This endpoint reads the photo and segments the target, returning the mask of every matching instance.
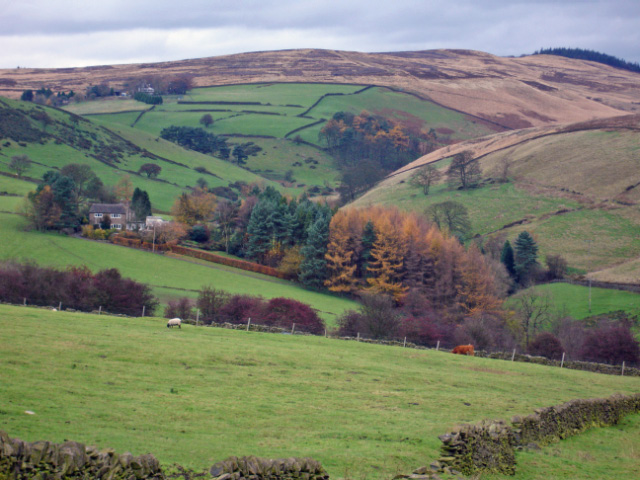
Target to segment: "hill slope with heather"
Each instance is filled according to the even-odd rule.
[[[448,108],[457,110],[510,129],[557,123],[575,122],[614,116],[640,110],[636,100],[640,97],[640,74],[618,69],[593,62],[546,55],[505,58],[470,50],[439,50],[385,53],[368,53],[309,49],[248,53],[170,62],[55,69],[0,69],[0,94],[17,98],[23,90],[46,87],[58,90],[84,91],[88,86],[105,83],[116,89],[137,84],[155,75],[171,76],[190,75],[197,86],[279,82],[321,82],[387,86],[420,95]]]

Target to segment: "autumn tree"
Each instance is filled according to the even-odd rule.
[[[158,176],[162,170],[162,169],[159,165],[151,163],[146,163],[141,165],[138,171],[139,174],[145,174],[149,178],[154,178]]]
[[[50,185],[46,185],[37,192],[31,192],[28,196],[29,201],[26,205],[24,214],[31,223],[37,230],[42,231],[55,228],[59,223],[62,212],[60,206],[56,203],[52,189]]]
[[[330,224],[329,242],[327,247],[326,260],[328,277],[324,284],[330,291],[339,292],[352,292],[356,289],[357,279],[355,273],[357,268],[356,255],[355,240],[351,234],[348,223],[349,219],[346,212],[338,212],[333,217]]]
[[[9,168],[14,171],[15,171],[18,177],[22,177],[23,174],[31,168],[32,162],[27,155],[17,155],[12,157],[9,163]]]
[[[129,175],[123,175],[114,187],[114,193],[117,199],[122,202],[129,203],[132,197],[134,189],[131,179]]]
[[[213,117],[209,113],[205,114],[200,118],[199,123],[203,125],[206,129],[207,128],[214,123]]]
[[[495,280],[489,267],[486,260],[475,245],[471,245],[465,256],[461,264],[461,283],[458,294],[459,298],[458,303],[465,315],[490,314],[500,314],[502,302],[498,297],[496,291]]]
[[[388,217],[379,217],[376,227],[377,236],[371,251],[371,262],[369,263],[368,270],[370,277],[366,279],[370,286],[370,290],[374,292],[391,294],[397,298],[402,294],[406,292],[407,288],[403,286],[402,281],[404,254],[399,233]]]
[[[229,254],[229,245],[231,237],[233,234],[235,225],[236,225],[238,214],[238,205],[232,202],[222,200],[217,205],[214,214],[214,219],[220,229],[225,245],[225,251]]]
[[[432,165],[427,165],[426,167],[418,169],[410,178],[409,182],[411,186],[422,188],[424,195],[428,195],[431,186],[439,180],[442,176],[441,172]]]
[[[455,154],[447,171],[447,177],[449,185],[454,188],[468,189],[477,187],[481,180],[482,174],[478,159],[474,158],[471,151],[468,150]]]
[[[190,226],[211,220],[213,216],[217,202],[216,196],[207,191],[199,189],[196,189],[190,193],[184,193],[176,199],[172,207],[171,212],[177,221]]]

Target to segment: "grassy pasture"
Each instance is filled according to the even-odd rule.
[[[16,178],[12,178],[0,175],[0,192],[12,194],[25,195],[36,188],[36,184],[34,183]]]
[[[550,292],[556,308],[561,312],[565,312],[575,319],[582,319],[594,315],[598,315],[621,310],[634,315],[640,315],[640,294],[624,291],[591,287],[591,312],[589,312],[589,287],[560,283],[535,286],[536,290]]]
[[[259,102],[263,104],[270,104],[275,106],[298,105],[308,108],[323,95],[330,93],[353,93],[364,87],[356,85],[335,84],[291,83],[274,83],[269,84],[232,85],[219,87],[206,87],[193,89],[182,99],[192,101],[254,102]],[[253,106],[243,106],[247,109],[253,109]]]
[[[420,130],[434,128],[439,138],[456,140],[479,137],[494,132],[488,127],[478,123],[463,114],[448,109],[405,93],[393,91],[383,87],[374,87],[356,95],[332,96],[326,97],[307,114],[315,118],[331,118],[334,113],[340,111],[348,111],[355,114],[359,114],[364,110],[393,119]],[[318,136],[322,125],[304,130],[299,134],[306,140],[313,143],[318,143]]]
[[[198,292],[203,286],[210,285],[234,293],[261,295],[267,298],[284,296],[307,303],[318,310],[330,325],[334,324],[335,317],[347,309],[356,307],[355,302],[342,298],[306,290],[294,283],[255,273],[215,264],[201,265],[147,252],[109,244],[53,234],[23,231],[25,221],[17,215],[0,213],[0,260],[14,259],[19,261],[32,260],[41,265],[62,268],[71,265],[85,265],[93,271],[116,267],[121,271],[122,275],[150,285],[163,302],[182,296],[196,297]]]
[[[481,475],[482,480],[550,480],[601,479],[624,479],[637,478],[640,473],[640,447],[637,441],[640,428],[640,415],[634,415],[626,418],[618,425],[611,427],[591,430],[549,446],[539,451],[528,450],[518,453],[518,463],[516,475],[512,476],[496,475]]]
[[[63,108],[78,115],[88,115],[110,113],[114,113],[134,111],[142,111],[151,108],[147,104],[129,98],[113,97],[109,97],[102,99],[75,103],[71,103]]]
[[[0,305],[0,376],[2,405],[0,427],[14,436],[30,441],[44,439],[59,442],[66,438],[137,454],[152,452],[165,464],[176,462],[195,468],[205,468],[230,455],[256,455],[270,457],[310,456],[320,461],[334,478],[388,478],[426,464],[438,456],[439,441],[436,437],[461,422],[473,422],[486,418],[503,418],[573,399],[637,392],[638,378],[610,376],[525,364],[450,355],[445,352],[423,351],[363,344],[315,337],[298,337],[186,326],[181,330],[168,330],[160,318],[129,319]],[[640,447],[637,422],[627,426],[626,444]],[[605,430],[593,430],[595,438],[608,438]],[[626,479],[633,464],[619,469]],[[25,410],[35,411],[35,415],[24,415]],[[597,459],[597,451],[588,452]]]

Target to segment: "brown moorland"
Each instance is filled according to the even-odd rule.
[[[78,68],[38,69],[25,68],[0,70],[0,95],[17,98],[23,90],[47,87],[56,91],[73,89],[80,92],[88,86],[106,83],[117,89],[127,83],[139,81],[154,75],[170,76],[184,74],[192,76],[196,86],[206,86],[266,82],[314,82],[347,83],[388,86],[410,92],[445,106],[483,119],[511,130],[558,123],[570,123],[617,116],[626,113],[640,112],[640,74],[618,69],[592,62],[547,55],[506,58],[472,50],[439,50],[386,53],[367,53],[325,50],[302,49],[298,50],[258,52],[158,63],[95,66]]]

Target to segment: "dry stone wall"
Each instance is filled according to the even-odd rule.
[[[118,454],[112,449],[99,450],[95,447],[87,447],[81,443],[69,441],[59,444],[43,441],[30,443],[14,438],[10,438],[6,432],[0,430],[0,480],[29,480],[33,479],[46,480],[62,479],[69,480],[101,479],[110,480],[164,480],[166,476],[162,473],[158,460],[152,455],[148,454],[135,457],[129,453]]]
[[[446,434],[439,437],[443,444],[441,448],[442,456],[431,465],[432,469],[449,473],[462,472],[465,476],[483,472],[514,474],[516,466],[515,451],[534,445],[545,445],[578,434],[591,427],[615,425],[626,415],[640,412],[640,394],[633,395],[616,395],[603,399],[574,400],[560,405],[538,409],[533,414],[523,417],[513,417],[510,424],[501,420],[493,421],[485,421],[472,425],[463,425]]]
[[[248,457],[231,457],[212,466],[209,473],[215,480],[328,480],[329,476],[321,465],[315,460],[307,458],[267,459],[250,456]]]

